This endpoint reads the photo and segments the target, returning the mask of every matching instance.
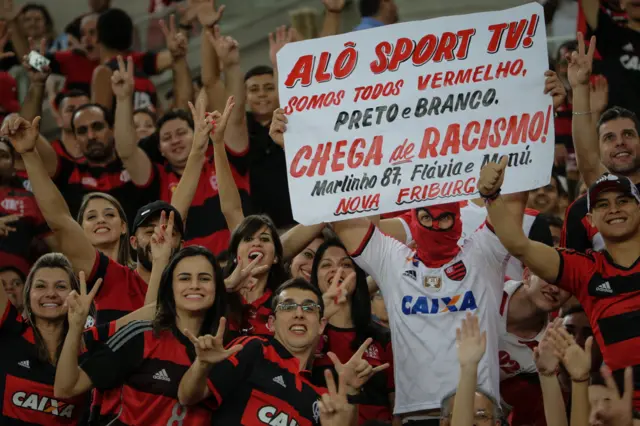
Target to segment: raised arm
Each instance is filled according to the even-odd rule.
[[[174,99],[174,108],[187,110],[188,104],[193,98],[193,85],[191,79],[191,75],[186,56],[188,52],[188,42],[187,37],[176,29],[175,16],[171,15],[168,28],[163,20],[159,22],[164,35],[168,49],[172,58],[173,81]]]
[[[99,65],[94,71],[92,76],[91,89],[92,103],[96,103],[101,105],[111,111],[113,107],[113,98],[114,94],[112,90],[112,85],[111,78],[113,74],[112,70],[108,67],[104,65]]]
[[[162,212],[160,221],[156,227],[150,241],[152,258],[152,268],[144,303],[145,306],[157,301],[160,283],[163,271],[168,264],[172,254],[172,248],[175,216],[172,211],[167,219],[165,212]]]
[[[337,35],[340,29],[341,14],[345,6],[346,0],[322,0],[325,7],[325,14],[322,29],[320,35],[322,37]]]
[[[228,94],[234,97],[236,104],[245,106],[246,92],[243,75],[240,65],[240,49],[237,41],[230,37],[221,35],[219,27],[216,25],[213,32],[208,32],[209,41],[213,45],[217,55],[221,62],[224,68],[226,87]],[[249,142],[246,115],[244,108],[235,108],[231,114],[225,135],[225,145],[235,153],[242,153],[247,150]]]
[[[122,57],[118,56],[118,70],[113,73],[110,84],[116,97],[116,103],[114,129],[114,137],[117,154],[122,161],[134,184],[141,186],[147,185],[153,172],[153,166],[147,154],[138,145],[133,120],[134,65],[132,57],[128,57],[126,66]]]
[[[600,0],[579,0],[579,6],[581,7],[588,25],[592,30],[596,30],[598,25],[598,17],[600,6],[601,5]]]
[[[283,255],[285,261],[294,257],[299,253],[312,241],[316,238],[319,237],[326,225],[323,223],[308,226],[304,225],[297,225],[292,228],[281,236],[281,240],[283,248]]]
[[[206,98],[200,94],[196,103],[196,108],[189,102],[194,122],[194,136],[191,148],[185,168],[177,187],[172,196],[171,203],[181,214],[183,221],[187,220],[188,212],[195,194],[206,157],[206,152],[209,141],[209,132],[213,129],[213,125],[209,125],[205,122],[206,114]]]
[[[596,121],[591,110],[590,93],[590,80],[593,58],[596,46],[596,40],[593,36],[588,50],[585,54],[585,46],[583,34],[578,32],[578,51],[569,56],[568,76],[573,92],[573,107],[572,130],[578,168],[586,185],[590,185],[607,170],[601,163],[597,128]]]
[[[14,7],[12,0],[0,0],[0,20],[7,22],[7,30],[9,31],[12,44],[17,56],[21,59],[25,55],[29,54],[29,43],[27,37],[23,34],[19,20],[20,16],[19,10]]]
[[[524,234],[520,219],[510,208],[508,202],[500,193],[507,165],[507,159],[505,155],[499,164],[489,163],[481,171],[478,187],[481,196],[486,199],[488,215],[496,234],[501,242],[511,255],[517,258],[530,268],[533,273],[549,283],[556,283],[560,269],[560,254],[553,248],[531,240]]]
[[[40,117],[36,117],[31,123],[18,116],[5,121],[0,132],[4,136],[8,137],[16,150],[22,156],[37,203],[50,228],[55,234],[59,243],[60,250],[71,262],[76,272],[83,271],[92,271],[96,257],[96,250],[87,239],[81,226],[74,220],[62,195],[47,173],[43,163],[35,147],[39,132]]]

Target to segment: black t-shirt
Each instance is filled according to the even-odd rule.
[[[609,105],[623,107],[640,114],[640,66],[640,32],[631,29],[620,25],[614,21],[612,17],[600,9],[598,17],[598,26],[594,33],[597,39],[597,48],[602,57],[601,61],[594,63],[594,73],[602,74],[607,78],[609,85]]]
[[[255,212],[269,215],[277,227],[285,227],[295,223],[292,215],[287,176],[287,168],[284,150],[274,143],[269,134],[269,127],[262,126],[251,113],[247,113],[247,121],[250,145],[249,159],[250,163],[250,191]]]

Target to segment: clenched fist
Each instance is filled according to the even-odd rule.
[[[501,187],[504,180],[505,171],[508,164],[508,156],[503,156],[499,163],[488,163],[481,169],[478,185],[478,189],[481,196],[486,197],[490,197],[500,190]]]

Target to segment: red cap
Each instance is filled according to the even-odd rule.
[[[20,104],[18,100],[18,96],[16,80],[7,72],[0,72],[0,108],[4,109],[5,112],[10,113],[15,113],[20,111]]]

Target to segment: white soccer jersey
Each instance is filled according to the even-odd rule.
[[[470,201],[461,203],[462,234],[458,244],[462,247],[468,239],[478,228],[484,224],[487,218],[487,212],[486,207],[477,205]],[[524,269],[522,262],[512,256],[508,262],[506,276],[512,279],[521,280]],[[537,214],[532,214],[532,210],[524,213],[523,222],[523,228],[525,235],[529,236],[533,224],[536,218]]]
[[[499,309],[503,292],[505,268],[509,255],[493,232],[485,226],[478,230],[455,258],[441,268],[428,268],[414,256],[414,252],[405,245],[390,237],[385,235],[372,225],[359,250],[352,255],[356,263],[373,277],[382,292],[390,320],[391,335],[393,347],[395,383],[396,387],[395,414],[400,414],[438,408],[443,397],[458,386],[459,368],[455,343],[455,331],[468,311],[478,311],[481,329],[487,332],[487,348],[478,368],[478,385],[499,400],[499,373],[498,350]]]
[[[500,332],[499,349],[500,371],[500,379],[503,380],[517,375],[523,373],[536,373],[537,371],[533,357],[533,348],[537,346],[544,334],[544,326],[534,338],[528,339],[524,339],[507,332],[507,321],[509,306],[513,295],[522,284],[522,281],[508,281],[505,285],[503,295],[503,300],[500,307]]]

